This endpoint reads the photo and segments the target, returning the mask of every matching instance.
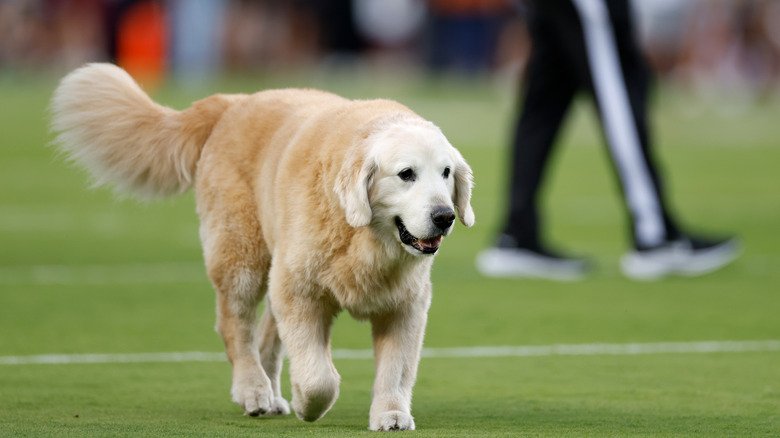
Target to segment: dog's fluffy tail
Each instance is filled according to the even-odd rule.
[[[59,133],[57,139],[60,148],[74,161],[88,170],[96,180],[96,186],[111,182],[119,189],[146,198],[182,193],[191,187],[202,148],[223,112],[238,96],[217,95],[194,103],[192,107],[183,111],[178,111],[156,104],[123,69],[111,64],[95,63],[79,68],[63,78],[53,95],[51,107],[53,115],[52,128]]]

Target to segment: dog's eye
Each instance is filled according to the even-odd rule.
[[[444,179],[447,179],[449,176],[451,171],[449,167],[446,167],[444,170],[442,175]]]
[[[414,181],[416,176],[414,172],[411,168],[407,168],[398,173],[398,177],[402,180],[407,182]]]

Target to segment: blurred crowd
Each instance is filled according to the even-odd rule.
[[[286,70],[338,65],[369,64],[383,69],[400,67],[468,75],[521,72],[530,48],[525,26],[525,6],[521,0],[0,0],[0,70],[30,71],[51,69],[65,70],[89,61],[111,60],[136,73],[163,76],[173,74],[184,80],[198,81],[224,71],[269,69]],[[780,0],[636,0],[635,7],[646,51],[659,76],[705,91],[710,88],[730,89],[756,96],[772,94],[780,79]]]

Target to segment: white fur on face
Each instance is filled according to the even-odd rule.
[[[375,160],[377,166],[369,196],[373,214],[373,223],[394,236],[397,241],[401,241],[395,219],[399,217],[410,234],[419,239],[429,239],[449,234],[452,229],[452,225],[443,231],[432,222],[432,212],[445,208],[454,211],[455,183],[454,173],[459,155],[435,126],[431,124],[414,123],[416,124],[398,124],[374,136],[369,159]],[[419,255],[420,251],[409,245],[402,244],[403,248],[412,254]]]

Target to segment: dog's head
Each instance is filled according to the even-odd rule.
[[[345,212],[347,221],[352,227],[373,226],[382,237],[395,240],[408,252],[414,255],[435,254],[443,237],[451,233],[456,214],[467,228],[474,224],[475,218],[470,202],[473,182],[472,171],[461,155],[447,140],[436,126],[415,116],[403,114],[391,117],[376,125],[364,136],[359,139],[354,151],[348,155],[339,173],[335,190]]]

